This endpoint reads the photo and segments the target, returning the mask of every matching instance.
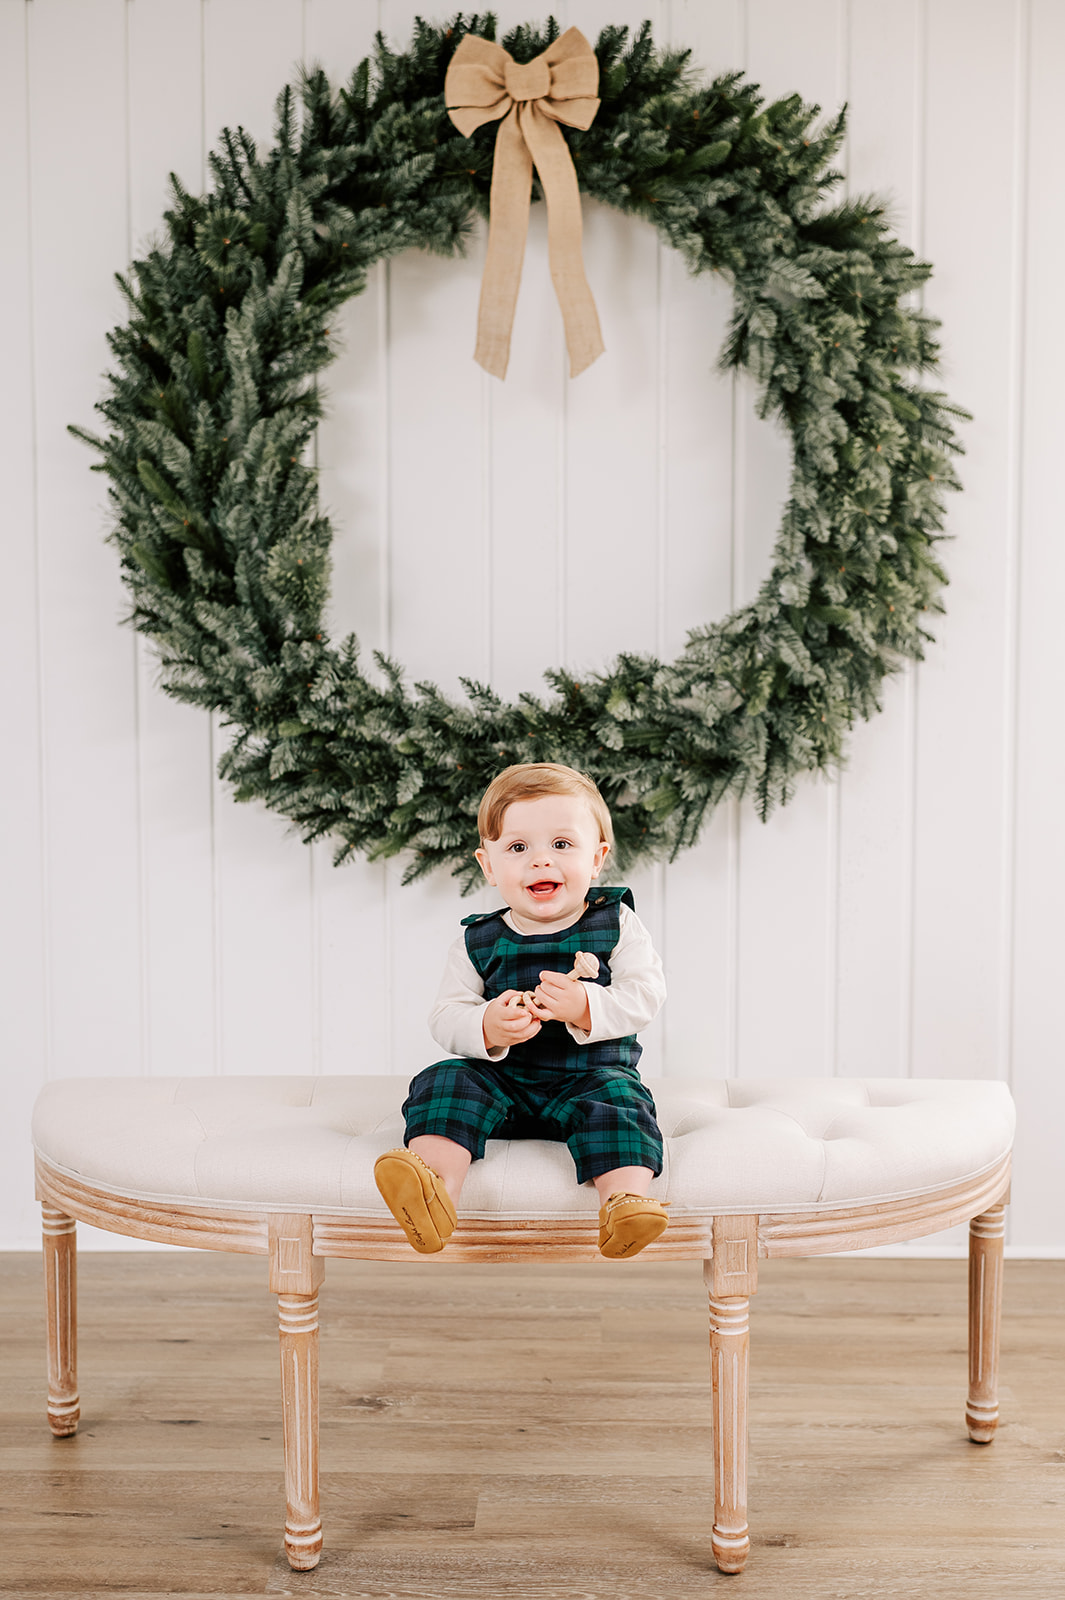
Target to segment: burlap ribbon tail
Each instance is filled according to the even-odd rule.
[[[455,52],[445,78],[445,100],[450,119],[466,138],[486,122],[502,119],[496,140],[490,198],[489,238],[480,298],[475,359],[494,376],[505,377],[526,241],[534,164],[547,204],[550,271],[564,322],[572,378],[596,360],[604,349],[595,304],[585,276],[581,249],[582,223],[578,178],[559,123],[586,130],[598,112],[598,62],[587,40],[577,28],[570,28],[542,54],[527,64],[518,64],[501,45],[474,35],[465,35]]]

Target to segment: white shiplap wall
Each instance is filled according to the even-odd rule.
[[[1057,0],[565,0],[559,18],[586,31],[651,15],[658,37],[690,45],[707,71],[742,68],[772,94],[852,106],[844,165],[851,192],[890,191],[899,234],[937,266],[925,303],[944,320],[945,387],[976,414],[951,519],[949,611],[927,663],[889,685],[883,715],[854,734],[849,768],[836,785],[812,781],[765,827],[748,810],[725,806],[676,866],[642,871],[633,887],[666,959],[672,998],[645,1042],[651,1072],[1008,1077],[1022,1114],[1011,1225],[1014,1250],[1064,1251],[1058,977],[1063,961],[1059,610],[1065,567],[1055,475],[1063,430],[1057,108],[1065,61],[1065,10]],[[401,889],[397,867],[331,868],[328,847],[308,851],[264,811],[236,806],[213,775],[221,732],[155,690],[150,652],[118,625],[124,606],[98,479],[65,424],[92,424],[109,329],[123,314],[113,277],[159,225],[169,169],[202,189],[206,154],[224,123],[269,138],[274,94],[303,58],[345,79],[379,27],[403,45],[419,6],[406,0],[0,0],[0,445],[5,455],[4,780],[0,788],[0,1021],[7,1114],[0,1130],[0,1245],[36,1242],[26,1122],[43,1080],[73,1074],[414,1071],[432,1055],[424,1018],[461,905],[448,880]],[[323,500],[337,520],[334,625],[395,654],[416,678],[486,677],[511,695],[556,661],[589,670],[623,648],[675,653],[689,628],[750,597],[767,567],[787,471],[786,442],[754,417],[749,390],[713,372],[730,305],[722,286],[691,279],[645,227],[586,203],[586,254],[609,354],[571,385],[546,268],[543,217],[535,207],[510,373],[500,386],[470,360],[483,239],[458,263],[411,254],[380,270],[345,318],[346,350],[327,376],[332,408],[318,438]],[[534,13],[504,0],[504,26]]]

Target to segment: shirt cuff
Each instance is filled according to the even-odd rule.
[[[441,1027],[439,1035],[435,1034],[437,1043],[457,1057],[476,1060],[500,1061],[508,1054],[507,1046],[490,1050],[486,1043],[483,1030],[483,1016],[488,1004],[475,1003],[454,1008],[448,1020],[449,1026]]]
[[[493,1062],[503,1061],[509,1052],[509,1047],[489,1047],[485,1038],[483,1028],[483,1017],[487,1007],[487,1003],[479,1009],[477,1016],[477,1036],[480,1049],[480,1058]]]

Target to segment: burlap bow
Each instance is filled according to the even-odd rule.
[[[588,129],[598,110],[598,62],[586,38],[573,26],[532,62],[519,65],[499,44],[467,34],[456,50],[445,79],[445,103],[453,123],[466,138],[487,121],[503,119],[496,140],[490,198],[489,238],[481,291],[475,359],[489,372],[503,379],[508,364],[512,324],[521,275],[528,224],[533,163],[538,173],[547,205],[550,270],[565,324],[571,377],[577,376],[604,351],[596,309],[584,272],[581,249],[582,218],[577,176],[558,122],[582,129]]]

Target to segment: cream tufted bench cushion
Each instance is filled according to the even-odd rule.
[[[49,1412],[54,1432],[70,1433],[78,1421],[71,1300],[74,1218],[147,1239],[269,1255],[271,1286],[280,1296],[285,1382],[288,1553],[295,1567],[318,1560],[316,1339],[317,1292],[328,1255],[437,1263],[514,1260],[538,1253],[625,1270],[600,1258],[596,1246],[598,1199],[592,1185],[577,1186],[566,1146],[540,1141],[493,1141],[466,1181],[456,1234],[440,1257],[413,1254],[373,1186],[375,1157],[402,1142],[405,1078],[293,1077],[76,1079],[50,1083],[37,1100],[33,1130],[49,1260],[51,1375]],[[723,1570],[739,1571],[748,1550],[744,1484],[747,1312],[760,1256],[821,1253],[913,1238],[972,1218],[974,1278],[970,1306],[976,1365],[971,1364],[969,1427],[973,1438],[990,1440],[997,1415],[995,1384],[1003,1202],[1007,1192],[1014,1117],[1007,1087],[999,1082],[832,1079],[705,1080],[674,1078],[648,1082],[665,1139],[665,1168],[651,1191],[672,1202],[670,1227],[644,1258],[703,1258],[710,1292],[718,1469],[713,1547]]]

